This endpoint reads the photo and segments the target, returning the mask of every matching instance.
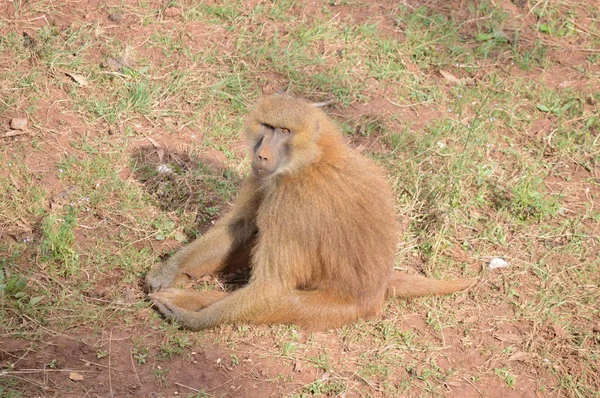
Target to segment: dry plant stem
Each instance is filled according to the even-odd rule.
[[[89,361],[84,359],[80,359],[80,361],[86,363],[86,364],[90,364],[96,366],[106,368],[107,368],[108,370],[109,366],[104,365]]]
[[[3,137],[7,138],[12,137],[28,134],[31,132],[24,130],[12,130],[5,133],[4,133]]]
[[[114,396],[113,392],[112,383],[112,370],[111,366],[112,358],[112,329],[110,330],[109,341],[109,350],[108,359],[109,364],[108,367],[108,373],[110,396],[112,397]]]
[[[132,351],[130,351],[130,357],[132,368],[138,382],[140,389],[142,388],[142,384],[139,376],[137,370],[136,370]]]
[[[171,2],[176,10],[160,13],[166,2],[82,2],[46,0],[0,2],[0,115],[0,363],[2,388],[17,396],[54,395],[99,396],[131,391],[141,396],[178,390],[192,394],[251,396],[450,395],[481,396],[509,395],[596,396],[599,389],[597,337],[599,198],[599,47],[597,0],[400,2],[317,1],[301,8],[298,2],[270,2],[268,7],[249,7],[246,2]],[[241,120],[259,96],[282,91],[312,102],[335,99],[325,110],[339,127],[348,146],[376,164],[391,186],[393,213],[400,226],[394,250],[395,273],[422,274],[440,279],[479,274],[494,256],[506,259],[510,267],[484,273],[480,284],[453,297],[387,300],[379,316],[315,334],[295,326],[234,324],[192,334],[164,321],[148,305],[143,278],[151,265],[171,257],[188,238],[204,236],[238,199],[242,180],[252,169]],[[246,282],[228,279],[233,273],[184,285],[191,290],[231,292]],[[18,135],[12,119],[27,119],[29,134]],[[74,381],[61,369],[83,368],[84,380]],[[98,359],[97,343],[110,354],[110,386],[107,380],[109,358]],[[73,80],[61,72],[87,77],[87,86]],[[202,379],[187,377],[201,365]],[[159,165],[168,166],[171,174],[157,174]],[[198,363],[188,363],[191,350]],[[206,154],[217,160],[208,165]]]
[[[175,383],[175,384],[181,387],[188,389],[197,393],[202,393],[202,391],[180,383],[176,382]]]

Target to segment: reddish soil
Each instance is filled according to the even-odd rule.
[[[273,397],[300,393],[300,387],[316,380],[343,379],[345,384],[356,387],[345,396],[382,396],[381,388],[352,373],[332,374],[303,361],[275,358],[276,329],[262,328],[232,348],[218,345],[219,334],[213,336],[215,344],[194,343],[174,358],[163,358],[159,347],[165,333],[158,328],[162,321],[152,318],[147,309],[142,309],[135,325],[108,324],[97,340],[98,331],[84,326],[61,335],[45,325],[23,325],[38,330],[35,339],[3,336],[0,345],[0,379],[4,370],[10,370],[10,378],[26,389],[26,396],[63,397],[161,397],[199,393],[225,397]],[[154,50],[144,50],[143,44],[155,29],[180,29],[184,43],[193,49],[211,42],[220,45],[223,52],[233,52],[235,46],[227,29],[198,22],[185,22],[175,11],[163,12],[160,25],[145,26],[138,16],[126,12],[119,23],[108,21],[108,5],[117,6],[122,2],[90,0],[53,5],[53,12],[46,16],[43,11],[22,14],[15,20],[15,2],[0,3],[0,17],[10,31],[33,33],[44,26],[53,25],[63,29],[82,24],[95,24],[138,48],[137,56],[146,58],[163,57]],[[438,335],[430,331],[423,314],[402,313],[396,317],[399,329],[420,336],[427,335],[439,349],[437,364],[441,369],[458,368],[467,371],[505,362],[502,358],[487,356],[486,345],[508,347],[531,337],[532,325],[512,324],[494,325],[486,321],[486,314],[470,312],[469,302],[459,298],[449,307],[461,309],[457,326]],[[37,147],[20,146],[21,139],[12,140],[6,154],[25,153],[29,171],[45,175],[38,180],[57,206],[69,190],[55,174],[48,173],[64,155],[82,153],[70,145],[71,137],[89,134],[86,123],[74,112],[61,104],[67,96],[64,91],[55,90],[32,105],[39,107],[33,119],[41,137]],[[350,138],[354,146],[375,153],[387,153],[389,149],[377,136],[364,135],[361,126],[384,113],[398,115],[398,126],[409,124],[416,130],[441,117],[444,111],[427,105],[405,106],[389,101],[391,88],[373,85],[371,98],[365,103],[355,103],[334,115],[358,126]],[[523,356],[513,360],[518,370],[518,388],[510,389],[494,374],[485,375],[485,388],[460,375],[453,375],[444,392],[448,397],[533,397],[553,395],[538,391],[541,384],[552,384],[551,376],[532,365],[532,358]],[[226,171],[226,156],[219,150],[206,151],[193,160],[178,154],[188,153],[190,144],[202,139],[202,133],[184,127],[175,134],[155,134],[131,143],[132,157],[141,153],[147,162],[158,162],[164,157],[178,158],[183,164],[200,161],[216,174]],[[551,48],[549,57],[557,64],[540,75],[538,71],[524,72],[511,65],[505,66],[513,77],[542,79],[550,88],[574,87],[590,93],[600,90],[600,83],[581,78],[576,68],[586,68],[597,76],[600,71],[598,64],[590,67],[585,54],[577,50],[579,43],[572,43],[572,48]],[[359,7],[330,5],[323,1],[305,1],[292,9],[307,19],[322,17],[322,7],[327,7],[342,19],[376,22],[385,34],[401,40],[404,34],[387,15],[397,2],[368,2]],[[575,212],[592,196],[600,197],[599,184],[589,184],[590,172],[576,162],[566,160],[562,167],[569,168],[569,185],[566,189],[559,169],[546,182],[549,191],[565,193],[565,205]],[[341,363],[347,354],[358,356],[370,349],[357,342],[342,344],[339,330],[312,334],[300,332],[300,341],[314,340],[313,347],[326,347],[332,363]],[[37,227],[24,220],[18,220],[0,231],[0,245],[32,237]],[[509,30],[534,18],[532,14],[508,1],[499,1],[514,18],[504,28]],[[158,343],[149,350],[145,365],[134,358],[135,338],[141,335]],[[107,302],[112,281],[108,277],[86,296],[100,306]],[[560,344],[565,338],[562,331],[549,324],[534,325],[546,339],[546,344]],[[526,134],[529,138],[545,136],[554,123],[549,116],[533,122]],[[472,327],[487,331],[468,350],[462,349],[462,329]],[[264,92],[275,92],[283,86],[285,78],[274,73],[262,87]],[[477,288],[476,292],[506,289],[501,272],[498,277]],[[453,1],[445,5],[440,2],[422,2],[449,14],[463,2]],[[577,371],[577,353],[565,350],[563,365]],[[27,70],[28,65],[12,65],[10,61],[0,56],[0,70]],[[499,315],[512,316],[515,309],[501,303],[492,310]],[[177,242],[154,243],[156,252],[166,251],[178,246]],[[145,294],[140,286],[132,286],[130,301]],[[572,259],[553,254],[553,262],[571,265]],[[398,365],[397,375],[419,374],[419,369],[408,370]],[[140,133],[154,131],[146,120],[138,124]],[[2,115],[2,120],[22,116],[22,112],[10,111]],[[148,7],[163,9],[164,1],[146,1]],[[93,237],[78,236],[81,245],[92,244]],[[411,390],[405,396],[421,396],[429,391]],[[314,348],[301,357],[317,356],[320,349]],[[96,134],[105,134],[109,142],[112,132],[107,127]],[[99,53],[89,63],[101,64],[103,55]],[[57,79],[70,80],[60,71],[53,71]],[[599,234],[599,224],[593,224],[589,234]],[[261,1],[248,1],[245,6],[250,9]],[[402,360],[409,361],[413,356],[404,352]],[[124,173],[123,179],[136,178],[132,173]],[[392,316],[397,310],[393,303],[388,310]],[[449,254],[460,262],[462,253]],[[245,150],[240,146],[231,149],[240,154]],[[109,235],[113,232],[108,228],[97,232]],[[22,176],[11,176],[17,186]],[[545,249],[540,242],[540,248],[528,248],[533,252]],[[517,286],[516,293],[533,294],[531,290],[520,292]],[[219,333],[226,334],[236,329],[232,327]],[[441,84],[447,84],[442,77],[435,75]],[[419,268],[419,258],[414,260],[414,267]],[[414,7],[422,3],[409,1]],[[530,40],[525,32],[522,40]],[[562,244],[558,239],[552,245]]]

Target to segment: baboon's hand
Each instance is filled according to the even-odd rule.
[[[158,310],[159,313],[168,319],[174,319],[184,327],[189,326],[186,321],[190,318],[190,311],[185,310],[175,305],[168,290],[165,292],[153,293],[149,294],[150,299],[153,300],[154,307]]]
[[[164,263],[157,263],[151,268],[146,277],[146,282],[149,292],[156,292],[178,284],[184,284],[191,278],[186,274],[178,272],[177,268],[167,262]]]
[[[146,276],[146,282],[149,292],[155,292],[159,291],[164,288],[171,286],[174,280],[175,275],[171,272],[167,272],[166,265],[165,263],[156,263],[150,269]]]

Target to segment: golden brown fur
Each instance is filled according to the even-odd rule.
[[[392,271],[398,233],[390,188],[380,169],[369,160],[347,146],[341,133],[324,112],[304,101],[284,95],[275,95],[261,99],[248,117],[246,129],[249,140],[254,149],[255,173],[247,178],[232,211],[210,231],[150,272],[147,279],[156,306],[164,315],[175,319],[188,328],[199,329],[232,322],[261,323],[291,323],[314,329],[336,327],[361,318],[371,317],[380,311],[387,296],[415,297],[427,294],[444,294],[467,288],[473,280],[439,281]],[[197,278],[225,267],[234,261],[251,269],[250,283],[231,293],[182,290],[170,288],[190,277]],[[263,140],[263,131],[268,131],[275,137],[272,141]],[[266,161],[263,169],[259,159]]]

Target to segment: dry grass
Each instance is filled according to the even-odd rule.
[[[48,396],[57,393],[96,396],[146,396],[154,392],[199,396],[599,396],[600,317],[599,280],[600,114],[600,17],[595,1],[440,3],[288,2],[111,1],[100,3],[13,0],[0,5],[0,113],[5,135],[11,118],[27,118],[27,130],[1,140],[0,157],[0,396]],[[289,326],[253,327],[238,325],[192,334],[164,322],[149,309],[141,281],[148,267],[207,229],[228,207],[248,166],[240,130],[244,115],[256,96],[282,90],[317,101],[336,100],[327,110],[339,121],[352,143],[383,166],[394,185],[399,218],[404,226],[396,265],[441,278],[480,274],[481,285],[457,296],[390,303],[381,317],[329,332],[310,334]],[[484,269],[492,256],[504,257],[511,266],[490,273]],[[71,371],[84,375],[82,382],[68,379]]]

